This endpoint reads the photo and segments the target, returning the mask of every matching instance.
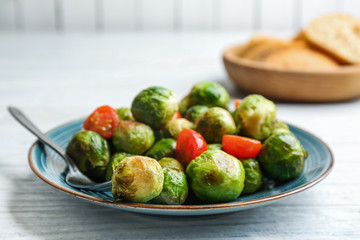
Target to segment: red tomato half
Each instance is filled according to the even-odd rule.
[[[222,145],[225,152],[236,157],[240,159],[255,158],[258,154],[261,149],[262,146],[260,141],[255,139],[248,138],[240,136],[230,135],[224,135],[222,141]]]
[[[96,109],[85,121],[83,126],[85,130],[88,130],[93,131],[101,135],[103,138],[108,139],[112,137],[114,130],[119,124],[118,116],[117,114],[117,110],[106,105],[105,105]]]
[[[176,159],[186,168],[191,161],[208,149],[206,141],[204,139],[201,134],[193,130],[189,129],[183,129],[179,135],[176,146],[175,155],[176,155]]]
[[[176,119],[182,118],[182,117],[179,111],[175,112],[176,113],[172,116],[171,120]]]

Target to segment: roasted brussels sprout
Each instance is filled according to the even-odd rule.
[[[261,150],[257,158],[264,175],[270,179],[284,181],[295,178],[299,176],[303,170],[304,166],[304,161],[307,154],[304,150],[301,144],[297,138],[290,132],[275,132],[264,142]]]
[[[131,157],[134,156],[133,154],[122,152],[118,153],[115,153],[112,157],[110,162],[107,168],[105,175],[105,180],[109,181],[112,178],[113,172],[114,171],[116,167],[119,163],[121,161],[127,157]]]
[[[206,106],[200,105],[197,105],[190,107],[186,112],[185,118],[194,123],[196,123],[196,122],[203,113],[208,110],[208,107]]]
[[[274,125],[273,128],[273,132],[271,133],[280,132],[290,132],[289,128],[287,124],[281,121],[279,121],[277,120]]]
[[[80,131],[73,136],[70,142],[67,147],[66,152],[69,157],[73,160],[81,172],[91,179],[95,181],[103,181],[104,179],[105,172],[110,160],[110,152],[109,147],[107,141],[103,138],[97,133],[90,131]]]
[[[208,150],[222,150],[222,144],[218,144],[214,143],[216,144],[210,144],[206,145],[208,146]]]
[[[165,127],[164,132],[164,136],[167,137],[171,137],[175,139],[177,139],[180,133],[183,129],[192,129],[193,127],[193,123],[183,118],[179,118],[177,119],[173,119],[168,122]]]
[[[180,168],[174,167],[169,166],[169,160],[160,160],[159,163],[163,169],[164,175],[164,182],[163,189],[159,196],[158,196],[152,201],[162,204],[175,205],[179,205],[184,203],[188,194],[188,188],[187,179],[185,174]],[[171,163],[174,165],[181,165],[178,161],[177,164]],[[176,161],[175,159],[172,159],[172,163]],[[168,157],[163,159],[169,159]]]
[[[147,124],[154,128],[158,128],[165,125],[178,110],[178,105],[177,98],[173,91],[162,87],[149,87],[138,94],[135,98],[132,103],[131,109],[134,116],[136,120]]]
[[[130,108],[122,107],[124,108],[121,108],[117,109],[117,113],[119,121],[124,120],[136,121],[135,120],[135,118],[134,118]]]
[[[242,101],[236,109],[234,113],[234,118],[238,129],[240,129],[240,134],[246,136],[260,140],[266,139],[271,133],[273,129],[274,122],[276,121],[276,107],[274,103],[260,95],[252,94],[243,99]]]
[[[212,143],[222,143],[222,138],[224,134],[236,134],[236,128],[235,123],[230,113],[226,110],[222,108],[216,107],[212,107],[214,108],[210,108],[205,112],[204,112],[198,120],[196,124],[195,130],[199,132],[204,137],[207,142]]]
[[[146,156],[159,160],[165,157],[175,157],[175,154],[176,140],[171,138],[165,138],[163,139],[162,139],[153,145],[146,154]]]
[[[154,198],[160,194],[162,190],[164,181],[164,176],[163,171],[159,163],[155,159],[143,156],[136,156],[132,157],[128,157],[122,160],[117,166],[112,177],[112,190],[113,196],[116,201],[126,201],[142,203],[146,202]]]
[[[220,85],[220,84],[212,82],[202,82],[194,85],[189,94],[189,102],[188,107],[190,107],[196,105],[204,105],[210,107],[218,107],[227,108],[227,106],[229,102],[229,95],[225,88]]]
[[[186,96],[180,101],[179,106],[179,111],[182,116],[185,116],[188,108],[189,108],[189,97],[188,95]]]
[[[145,124],[139,122],[133,121],[120,121],[118,126],[115,130],[113,136],[113,144],[117,151],[122,152],[128,152],[128,153],[140,155],[147,151],[153,144],[155,139],[153,131],[150,127]]]
[[[244,188],[242,192],[242,194],[248,194],[256,192],[262,185],[262,177],[263,179],[262,173],[260,169],[259,164],[255,159],[247,159],[243,161],[242,162],[243,166],[245,170],[245,179]]]
[[[180,162],[173,158],[167,157],[165,157],[163,158],[158,161],[160,165],[164,168],[164,167],[175,168],[176,168],[184,172],[184,169]]]
[[[155,142],[157,142],[164,138],[165,138],[163,129],[156,129],[158,130],[153,130],[155,139]]]
[[[242,191],[244,186],[245,171],[241,162],[234,157],[220,150],[208,150],[203,153],[192,161],[191,161],[186,170],[186,173],[192,190],[197,197],[203,201],[211,203],[232,201],[238,197]]]

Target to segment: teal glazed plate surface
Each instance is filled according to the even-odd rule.
[[[279,184],[269,181],[265,181],[264,187],[259,192],[245,196],[241,196],[234,201],[226,203],[216,204],[203,204],[197,201],[190,196],[185,205],[163,205],[148,203],[143,204],[133,203],[124,203],[114,202],[111,192],[97,192],[78,189],[72,187],[66,184],[65,180],[66,166],[64,160],[49,148],[38,142],[34,143],[29,152],[29,164],[33,171],[37,175],[44,181],[54,187],[62,191],[84,200],[100,205],[138,213],[161,215],[176,215],[181,216],[204,215],[220,214],[234,212],[270,204],[278,200],[302,191],[315,185],[327,176],[330,172],[334,163],[332,153],[325,143],[313,135],[296,127],[290,125],[290,129],[299,139],[309,154],[305,162],[305,166],[302,174],[297,178],[285,183]],[[80,119],[58,127],[48,132],[48,136],[56,143],[64,149],[65,149],[71,138],[75,133],[81,130],[84,119]]]

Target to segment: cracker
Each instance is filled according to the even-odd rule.
[[[319,48],[338,59],[340,61],[347,64],[360,64],[360,20],[350,15],[344,14],[330,14],[312,20],[304,29],[304,36],[309,43]]]

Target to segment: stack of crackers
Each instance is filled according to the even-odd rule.
[[[331,14],[312,20],[297,36],[290,40],[286,40],[268,36],[260,35],[255,36],[238,52],[238,56],[247,59],[264,63],[270,65],[280,67],[287,69],[331,69],[346,65],[353,65],[360,64],[360,19],[354,17],[350,15],[342,14]]]

